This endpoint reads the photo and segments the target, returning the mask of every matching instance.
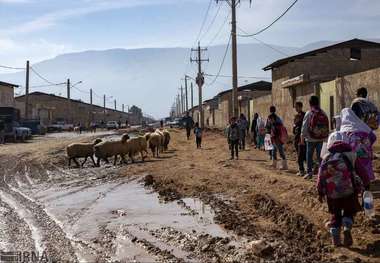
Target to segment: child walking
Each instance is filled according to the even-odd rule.
[[[228,142],[230,147],[231,153],[231,161],[236,155],[236,159],[238,159],[238,155],[240,138],[240,131],[239,126],[238,126],[236,117],[232,117],[230,121],[230,124],[227,129],[227,134]]]
[[[197,149],[200,149],[201,148],[202,138],[202,130],[199,126],[199,122],[195,123],[194,134],[195,134]]]
[[[334,246],[341,246],[341,230],[343,227],[343,245],[349,247],[353,242],[351,232],[355,214],[361,210],[358,199],[358,195],[362,192],[363,187],[361,179],[356,175],[354,165],[356,156],[353,152],[346,134],[339,132],[334,132],[329,137],[327,145],[328,153],[323,158],[321,166],[318,175],[317,187],[319,195],[319,201],[322,202],[326,199],[331,219],[329,223],[329,231],[332,238],[332,242]]]

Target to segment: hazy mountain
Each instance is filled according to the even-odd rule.
[[[101,105],[103,93],[114,97],[107,102],[110,108],[113,104],[112,100],[116,98],[120,110],[122,102],[127,105],[135,104],[143,108],[144,112],[157,117],[166,116],[181,84],[180,80],[185,72],[185,66],[189,60],[189,48],[146,48],[144,49],[114,49],[99,51],[89,51],[66,54],[32,65],[35,70],[49,80],[57,83],[64,82],[69,77],[73,83],[80,81],[84,82],[72,90],[72,97],[89,102],[89,96],[86,92],[91,88],[95,91],[94,102]],[[258,81],[262,76],[266,80],[270,80],[270,72],[264,72],[262,68],[276,60],[283,57],[330,44],[332,42],[317,42],[301,48],[274,46],[269,47],[261,44],[240,44],[238,52],[238,66],[239,76],[258,77],[258,78],[239,79],[240,84]],[[227,46],[211,46],[208,51],[203,53],[204,57],[210,59],[210,63],[206,62],[202,65],[206,74],[217,74]],[[220,77],[212,86],[205,86],[204,93],[204,99],[210,98],[220,91],[230,88],[231,78]],[[25,72],[0,75],[0,80],[25,85]],[[66,86],[54,86],[50,87],[32,88],[31,91],[39,91],[58,94],[66,96]],[[231,75],[231,56],[228,52],[221,74]],[[47,84],[31,72],[31,86]],[[188,66],[188,75],[195,77],[196,63]],[[207,77],[206,82],[210,83],[214,77]],[[19,92],[23,92],[20,88]]]

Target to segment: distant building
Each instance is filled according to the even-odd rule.
[[[65,97],[57,96],[53,94],[48,94],[40,92],[33,92],[29,94],[29,115],[31,119],[39,119],[42,123],[46,125],[61,121],[68,123],[78,124],[79,123],[86,126],[90,124],[92,120],[98,123],[110,121],[120,121],[124,124],[127,119],[132,124],[141,124],[133,122],[141,117],[141,108],[138,112],[133,110],[129,113],[94,105],[77,100],[69,100]],[[25,95],[23,95],[15,98],[16,102],[16,107],[20,109],[21,117],[25,117]],[[137,115],[135,116],[135,111]]]
[[[296,101],[302,101],[307,108],[309,96],[314,95],[319,96],[330,117],[336,113],[336,104],[347,105],[348,99],[342,98],[348,95],[345,91],[349,90],[351,95],[353,91],[360,87],[361,84],[366,82],[364,75],[369,76],[375,81],[375,71],[369,71],[380,67],[380,43],[373,42],[357,39],[347,41],[343,42],[279,60],[265,67],[264,70],[271,70],[273,83],[272,96],[272,104],[276,106],[279,114],[283,119],[289,129],[291,127],[293,118],[295,113],[293,109]],[[350,79],[351,87],[347,89],[347,85],[340,86],[336,86],[338,96],[331,96],[329,85],[321,85],[321,83],[343,78],[345,80]],[[361,81],[353,81],[355,74],[360,72],[367,72],[360,75]],[[378,92],[376,89],[372,88],[372,92]],[[347,74],[352,77],[346,79]]]
[[[229,122],[229,120],[232,116],[232,88],[221,92],[213,98],[204,102],[203,107],[205,119],[205,126],[211,128],[224,128]],[[242,112],[247,118],[250,122],[255,111],[256,113],[252,100],[257,97],[269,94],[271,94],[272,86],[271,82],[261,81],[257,82],[238,87],[238,102],[239,116]],[[197,106],[190,110],[193,114],[195,122],[199,121],[199,112]]]
[[[18,87],[18,85],[13,84],[5,82],[0,81],[0,107],[15,107],[14,90],[15,87]]]

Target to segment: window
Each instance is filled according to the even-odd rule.
[[[350,51],[350,60],[360,60],[361,58],[361,49],[359,48],[351,48]]]

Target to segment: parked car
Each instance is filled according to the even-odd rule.
[[[30,128],[21,126],[19,122],[18,122],[20,118],[20,112],[18,109],[10,107],[0,107],[0,118],[3,123],[4,123],[5,133],[5,138],[14,141],[20,140],[23,141],[31,137],[32,136],[32,132]]]
[[[177,118],[172,121],[167,122],[166,125],[170,127],[171,128],[177,128],[181,127],[181,119],[179,118]]]
[[[118,122],[116,121],[108,121],[106,125],[106,126],[108,130],[117,129],[119,128]]]
[[[22,121],[21,125],[24,127],[30,128],[33,135],[42,135],[46,134],[46,128],[45,126],[41,124],[39,120],[26,120]]]

